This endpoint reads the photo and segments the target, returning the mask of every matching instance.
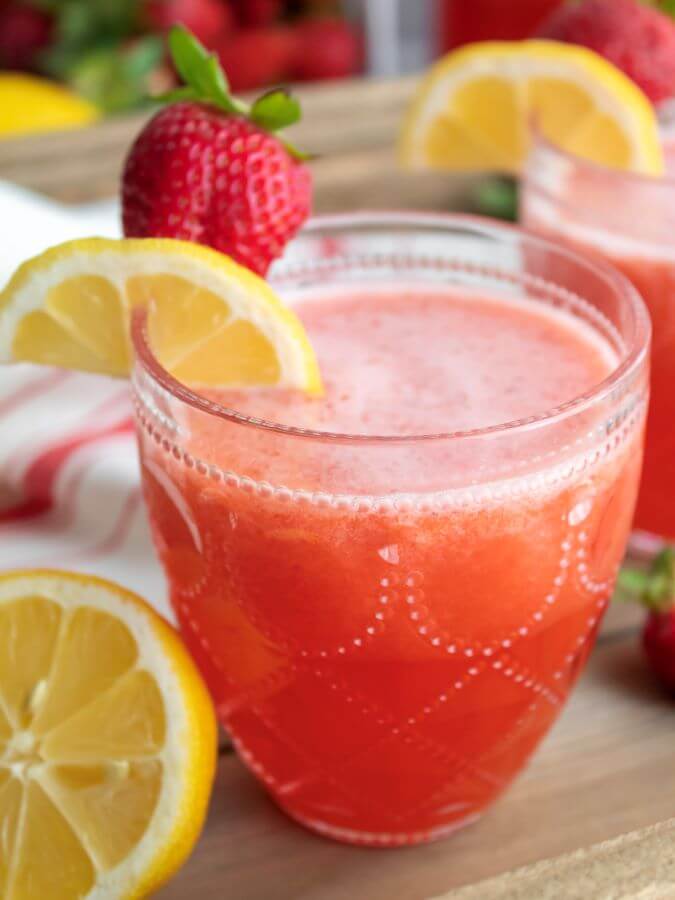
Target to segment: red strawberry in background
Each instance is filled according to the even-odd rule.
[[[348,77],[359,72],[362,66],[363,54],[363,43],[361,35],[355,27],[346,20],[338,18],[316,18],[300,23],[297,29],[297,38],[298,44],[293,75],[300,80],[316,80]]]
[[[655,104],[672,96],[675,92],[675,23],[667,16],[634,0],[584,0],[577,4],[566,4],[552,14],[539,31],[539,36],[585,46],[605,57],[628,75]]]
[[[175,25],[181,24],[206,46],[211,48],[231,30],[234,18],[232,10],[227,0],[145,0],[144,11],[146,22],[154,31],[167,32]]]
[[[17,69],[26,69],[34,66],[38,53],[50,44],[53,32],[53,21],[50,15],[36,8],[15,3],[11,3],[0,9],[0,68]]]
[[[218,45],[217,52],[222,66],[227,76],[233,91],[253,90],[268,84],[282,81],[289,75],[296,52],[296,40],[294,32],[290,28],[281,25],[239,30]]]
[[[619,583],[624,589],[637,596],[642,604],[650,611],[643,632],[643,646],[648,660],[654,672],[666,689],[675,696],[675,548],[668,547],[656,556],[649,570],[645,571],[626,568],[620,573]]]
[[[283,10],[284,5],[283,0],[238,0],[237,7],[237,12],[240,22],[246,26],[257,27],[269,25],[278,20]]]
[[[265,94],[250,107],[230,94],[228,83],[216,59],[182,27],[173,28],[169,41],[175,67],[187,85],[166,98],[179,100],[152,117],[130,150],[123,173],[122,198],[124,234],[128,237],[168,237],[208,244],[262,275],[309,216],[311,201],[311,176],[302,154],[275,133],[300,119],[299,103],[284,91],[278,90]]]
[[[645,628],[643,639],[645,650],[653,669],[666,688],[675,695],[675,610],[671,609],[670,612],[658,614],[652,613]]]

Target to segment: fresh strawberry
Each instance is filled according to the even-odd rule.
[[[301,153],[275,133],[300,119],[299,103],[281,89],[264,94],[251,107],[230,95],[228,83],[216,59],[184,29],[176,26],[170,34],[169,42],[175,66],[187,85],[165,98],[178,101],[156,114],[144,128],[129,152],[123,176],[122,195],[124,234],[129,237],[168,237],[208,244],[264,276],[271,262],[278,256],[309,215],[311,203],[311,176]]]
[[[282,0],[238,0],[237,11],[240,20],[243,25],[251,27],[257,27],[269,25],[273,23],[279,19],[284,5]]]
[[[300,80],[316,80],[348,77],[357,73],[362,65],[363,49],[361,36],[357,29],[343,18],[317,18],[307,20],[299,25],[297,29],[298,44],[293,75]]]
[[[293,30],[284,26],[270,26],[262,28],[243,29],[235,32],[217,47],[217,52],[233,91],[254,90],[261,87],[282,81],[288,76],[295,56],[296,42]]]
[[[675,695],[675,548],[669,547],[657,555],[648,571],[624,568],[620,575],[619,582],[622,587],[638,597],[640,602],[650,611],[643,632],[643,646],[651,667],[665,688]]]
[[[583,0],[578,4],[566,4],[552,14],[539,31],[541,37],[586,46],[603,56],[625,72],[645,93],[655,103],[671,97],[675,91],[675,23],[667,16],[634,0]]]
[[[144,7],[145,20],[151,29],[160,32],[168,32],[174,25],[181,24],[196,36],[199,41],[209,48],[213,48],[232,28],[234,18],[232,10],[227,0],[145,0]]]
[[[46,13],[36,8],[15,3],[11,3],[0,10],[0,68],[17,69],[28,69],[35,65],[37,54],[51,43],[53,31],[53,19]]]

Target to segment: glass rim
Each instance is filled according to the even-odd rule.
[[[525,167],[525,178],[531,178],[529,167],[535,154],[542,149],[555,158],[568,162],[578,168],[618,182],[631,182],[651,189],[658,186],[675,189],[675,173],[665,170],[657,175],[650,174],[612,167],[578,155],[561,147],[545,135],[536,122],[530,122],[530,132],[534,143],[529,151]]]
[[[477,237],[489,238],[502,243],[519,238],[571,260],[604,279],[616,293],[622,295],[631,312],[632,330],[623,359],[610,374],[587,391],[549,409],[528,417],[498,423],[480,428],[409,435],[346,433],[309,429],[250,416],[206,398],[180,381],[164,368],[150,347],[145,310],[136,309],[132,317],[131,336],[135,354],[135,365],[140,364],[151,379],[172,396],[199,411],[234,424],[303,439],[364,445],[403,444],[447,440],[457,440],[524,431],[551,425],[585,410],[606,398],[643,365],[647,356],[651,332],[649,316],[640,295],[628,279],[604,261],[592,259],[540,236],[526,228],[470,214],[405,211],[362,211],[315,216],[308,221],[298,236],[339,228],[403,226],[410,228],[464,229]]]

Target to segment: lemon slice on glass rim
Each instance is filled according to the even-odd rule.
[[[6,900],[70,900],[73,896],[97,900],[126,900],[143,897],[167,880],[186,859],[201,830],[213,780],[216,756],[216,725],[211,701],[191,659],[174,631],[143,600],[115,585],[93,577],[53,571],[20,571],[0,574],[0,896]]]
[[[447,170],[495,170],[518,173],[527,157],[533,124],[551,142],[571,153],[607,166],[655,175],[664,170],[656,116],[648,98],[623,72],[594,52],[583,47],[544,40],[510,42],[484,42],[467,45],[447,54],[431,68],[421,83],[403,123],[399,145],[400,159],[408,167]]]
[[[284,305],[264,280],[216,250],[194,243],[169,239],[112,239],[92,238],[67,242],[52,248],[22,264],[0,295],[0,362],[24,361],[124,377],[131,369],[130,323],[134,309],[146,308],[149,341],[160,363],[179,380],[195,385],[291,387],[313,395],[321,393],[321,381],[315,354],[298,317]]]

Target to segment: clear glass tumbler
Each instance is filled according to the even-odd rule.
[[[182,633],[210,686],[219,715],[243,761],[291,817],[322,834],[348,842],[382,846],[412,844],[440,837],[471,821],[509,784],[554,722],[584,663],[608,601],[630,527],[640,471],[643,425],[647,400],[649,325],[647,313],[632,286],[615,271],[515,229],[466,217],[410,214],[332,216],[312,221],[273,271],[272,282],[290,302],[298,291],[386,285],[454,285],[507,298],[522,295],[567,311],[597,331],[616,350],[617,368],[595,389],[539,416],[467,432],[373,437],[306,431],[248,417],[210,401],[166,372],[155,357],[141,318],[135,321],[135,396],[145,498]]]
[[[672,174],[658,178],[610,169],[565,153],[535,133],[531,153],[523,179],[521,199],[521,223],[556,241],[563,241],[586,254],[609,261],[632,281],[647,305],[653,325],[651,364],[651,403],[647,427],[644,467],[635,520],[635,548],[649,553],[659,548],[662,538],[675,540],[675,178]]]

